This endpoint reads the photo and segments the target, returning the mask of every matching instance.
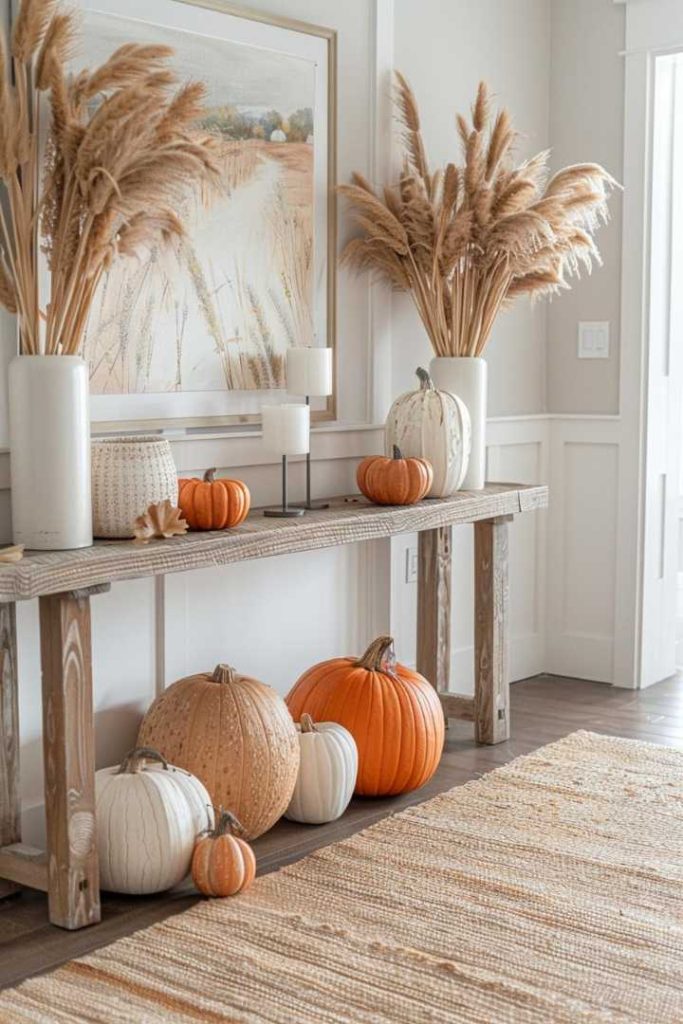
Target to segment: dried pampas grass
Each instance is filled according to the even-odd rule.
[[[22,0],[8,47],[0,34],[0,177],[7,189],[9,216],[0,205],[0,304],[19,316],[21,353],[77,354],[90,307],[102,275],[116,258],[130,258],[157,247],[174,246],[185,233],[177,212],[189,193],[199,198],[209,196],[220,177],[214,156],[214,140],[194,128],[202,115],[203,85],[192,82],[179,87],[168,63],[173,51],[165,46],[127,44],[119,48],[100,68],[70,76],[65,68],[73,54],[77,37],[75,15],[58,9],[54,0]],[[50,272],[50,297],[46,309],[40,309],[38,279],[39,244]],[[42,117],[47,139],[40,183],[39,144],[42,108],[49,110],[49,118]]]
[[[569,278],[601,260],[593,236],[599,224],[608,220],[607,198],[617,182],[598,164],[580,164],[563,169],[549,179],[547,151],[515,167],[511,158],[515,135],[508,112],[502,109],[493,117],[489,90],[481,82],[468,120],[459,114],[456,120],[463,155],[462,164],[449,163],[443,170],[431,171],[425,154],[416,99],[404,77],[396,72],[396,102],[404,149],[404,165],[398,183],[378,193],[361,175],[353,174],[352,183],[337,190],[349,200],[360,234],[347,242],[341,260],[358,271],[376,272],[398,290],[411,294],[437,356],[482,356],[500,308],[523,293],[536,298],[569,288]]]

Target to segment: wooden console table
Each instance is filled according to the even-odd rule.
[[[90,596],[108,590],[113,582],[371,540],[411,531],[419,532],[417,667],[438,689],[446,716],[473,721],[477,741],[497,744],[509,736],[509,691],[507,667],[508,521],[516,514],[547,506],[547,488],[491,483],[481,492],[461,492],[452,498],[428,500],[411,507],[378,507],[360,497],[333,499],[330,508],[295,519],[267,519],[255,509],[242,526],[227,532],[195,533],[142,546],[127,542],[98,542],[91,548],[66,552],[35,552],[15,564],[0,567],[0,896],[22,885],[48,892],[50,922],[73,930],[100,921],[100,896],[95,836],[94,757]],[[21,843],[20,822],[15,602],[39,598],[41,654],[47,855]],[[469,523],[475,525],[475,630],[476,690],[474,698],[448,693],[450,647],[451,526]]]

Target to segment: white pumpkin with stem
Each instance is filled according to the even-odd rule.
[[[196,837],[214,827],[214,812],[208,792],[200,780],[188,772],[168,764],[161,754],[151,748],[140,747],[131,751],[120,765],[102,769],[96,773],[97,840],[101,885],[103,889],[121,893],[146,894],[164,891],[179,883],[189,873]]]
[[[355,787],[358,769],[358,752],[354,738],[347,729],[335,722],[315,723],[309,714],[303,713],[298,728],[300,747],[300,766],[293,795],[284,817],[294,821],[312,824],[321,824],[335,820],[343,814],[349,803]]]
[[[472,440],[470,415],[467,408],[460,398],[450,392],[436,389],[429,374],[421,367],[415,371],[421,384],[416,391],[406,392],[393,402],[387,418],[385,428],[385,445],[387,454],[391,453],[394,446],[398,446],[405,458],[425,458],[432,464],[434,478],[427,497],[444,497],[454,494],[462,485],[467,469]]]

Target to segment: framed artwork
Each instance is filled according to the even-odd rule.
[[[200,79],[207,87],[206,117],[201,127],[217,135],[221,180],[218,193],[211,203],[192,201],[182,213],[189,231],[177,254],[158,254],[113,265],[98,290],[86,330],[84,354],[90,368],[93,430],[200,427],[257,421],[262,405],[286,401],[284,373],[286,350],[291,346],[316,345],[335,347],[336,213],[335,203],[336,81],[336,40],[334,31],[250,11],[216,0],[93,0],[81,0],[83,42],[73,70],[101,63],[122,43],[167,44],[175,51],[171,62],[181,82]],[[335,395],[313,401],[313,417],[334,419]]]

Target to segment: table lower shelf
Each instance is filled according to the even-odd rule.
[[[21,886],[48,892],[48,875],[47,854],[39,849],[20,842],[0,847],[0,884],[5,881]]]

